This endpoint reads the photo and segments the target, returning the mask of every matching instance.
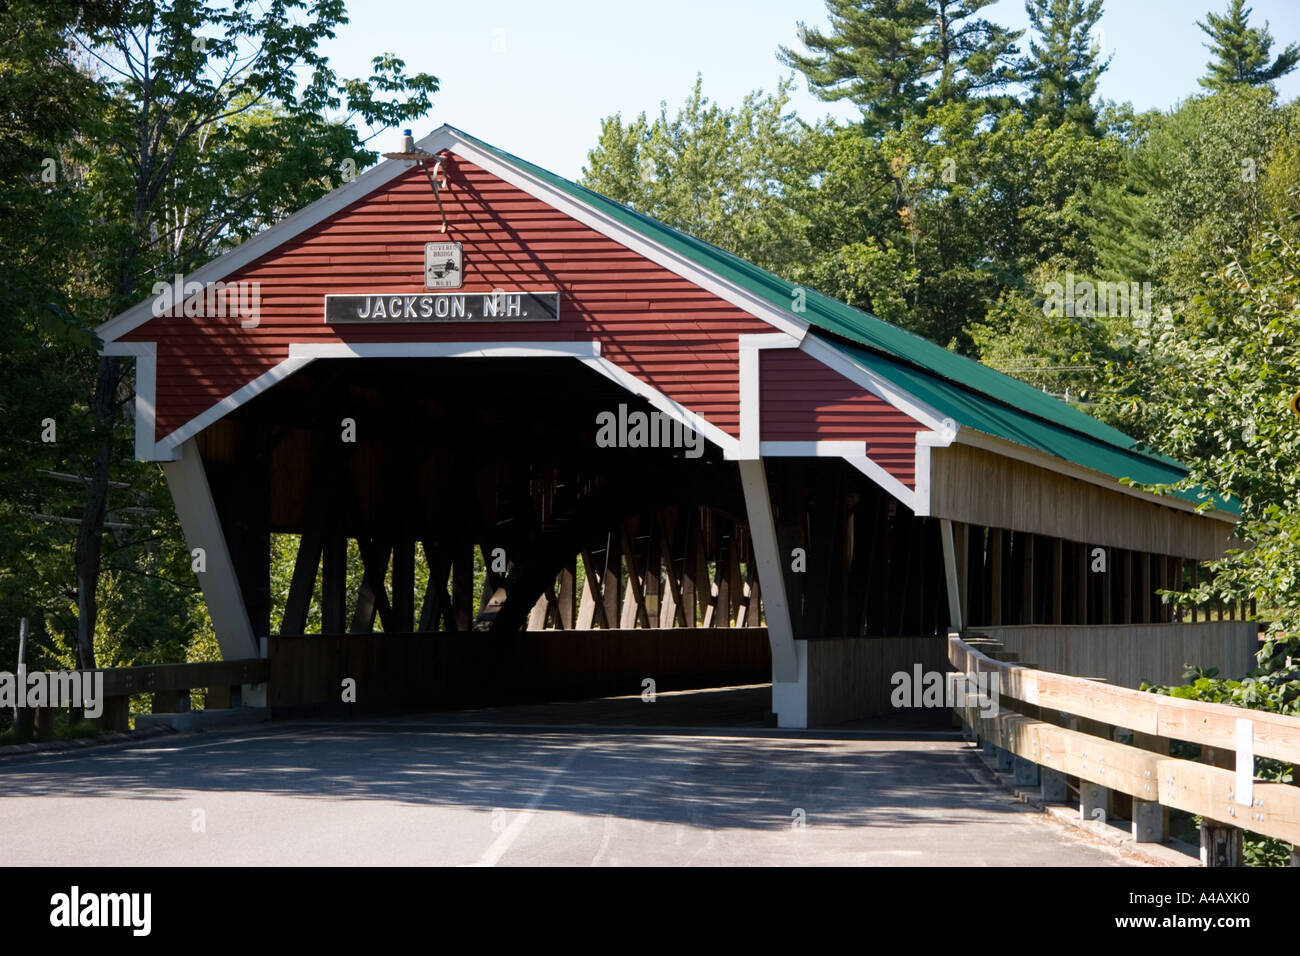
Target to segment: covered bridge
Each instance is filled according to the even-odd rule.
[[[772,707],[783,727],[830,723],[886,709],[893,671],[944,667],[946,632],[981,627],[1039,642],[1022,655],[1090,677],[1176,679],[1188,652],[1229,673],[1249,664],[1250,628],[1216,621],[1177,626],[1156,592],[1184,580],[1229,544],[1235,516],[1129,486],[1177,481],[1185,470],[1059,400],[875,318],[777,276],[446,126],[192,274],[156,287],[154,296],[99,328],[105,353],[136,357],[136,457],[162,462],[189,545],[206,554],[200,582],[226,658],[271,656],[270,705],[285,708],[338,700],[340,679],[351,675],[371,702],[418,705],[511,692],[640,691],[643,676],[669,687],[772,680]],[[272,609],[270,535],[302,536],[286,604]],[[348,541],[358,547],[365,573],[348,581]],[[320,634],[306,634],[316,608]]]

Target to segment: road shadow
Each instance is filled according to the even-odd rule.
[[[998,813],[1010,824],[1027,811],[975,775],[974,757],[958,743],[935,734],[925,738],[870,741],[831,735],[793,737],[736,724],[717,735],[622,730],[616,722],[603,729],[561,731],[540,724],[522,733],[474,725],[490,713],[461,714],[461,726],[448,725],[444,715],[322,724],[271,725],[243,732],[162,738],[126,748],[24,761],[0,769],[0,797],[118,798],[161,801],[192,799],[195,792],[260,793],[307,799],[390,801],[415,806],[454,806],[485,810],[535,809],[718,828],[789,828],[797,810],[824,827],[960,826]],[[703,697],[680,707],[745,716],[767,691],[759,688],[724,699]],[[617,706],[566,710],[615,721]],[[645,713],[671,699],[665,694],[653,705],[625,697],[621,703]],[[669,719],[671,707],[655,711],[655,721]]]

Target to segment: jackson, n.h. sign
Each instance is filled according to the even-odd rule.
[[[365,294],[325,295],[325,324],[377,322],[499,321],[550,321],[559,319],[559,291],[541,292],[511,292],[497,290],[481,293]]]

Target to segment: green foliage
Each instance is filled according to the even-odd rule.
[[[67,606],[70,582],[69,553],[75,528],[45,516],[64,514],[85,496],[77,485],[50,476],[72,470],[75,452],[93,433],[85,419],[87,378],[93,380],[95,365],[86,313],[99,291],[83,278],[93,269],[93,254],[83,242],[91,217],[91,199],[81,187],[85,170],[72,161],[66,147],[87,115],[94,115],[100,99],[94,83],[80,70],[67,45],[75,31],[99,23],[107,5],[87,4],[81,7],[15,0],[0,11],[0,144],[6,161],[0,165],[0,230],[5,252],[0,258],[0,400],[0,661],[15,661],[19,618],[30,619],[33,653],[61,629],[60,621],[47,622],[47,615]]]
[[[674,117],[669,118],[666,103],[652,122],[643,114],[626,124],[619,115],[604,119],[598,145],[589,153],[582,184],[777,273],[788,273],[793,264],[807,259],[807,247],[797,241],[799,222],[791,221],[788,197],[810,175],[804,149],[813,133],[787,113],[789,82],[779,83],[776,94],[751,93],[738,109],[724,109],[704,97],[699,77],[691,95]]]
[[[972,324],[968,330],[983,363],[1064,399],[1087,406],[1106,383],[1111,337],[1105,320],[1095,315],[1048,308],[1043,291],[1052,283],[1063,285],[1074,264],[1058,259],[1044,264],[1032,272],[1028,290],[1010,289],[1001,294],[983,319]]]
[[[884,0],[863,3],[856,0],[827,0],[831,23],[829,35],[800,23],[798,27],[799,40],[809,51],[806,55],[782,46],[778,54],[779,60],[804,74],[813,93],[826,101],[849,99],[862,110],[865,130],[874,133],[899,126],[908,112],[924,99],[925,60],[921,39],[931,14],[924,0]]]
[[[1116,175],[1119,154],[1115,144],[1090,137],[1071,124],[1054,128],[1042,120],[1032,123],[1020,112],[997,115],[988,103],[937,107],[862,150],[885,181],[875,192],[891,197],[894,215],[882,217],[866,197],[843,188],[833,175],[823,175],[818,200],[804,216],[811,222],[834,223],[835,233],[814,240],[814,249],[833,262],[842,257],[840,247],[854,245],[854,230],[888,238],[876,240],[882,250],[896,250],[902,260],[892,297],[906,304],[909,313],[896,319],[901,325],[941,343],[971,349],[970,328],[987,320],[990,307],[1009,291],[1032,289],[1032,273],[1043,259],[1065,258],[1087,266],[1096,259],[1085,224],[1090,195]],[[869,298],[849,296],[846,301],[869,309],[884,297],[875,291]],[[815,260],[808,273],[810,283],[829,269]]]
[[[1126,370],[1130,393],[1143,392],[1153,418],[1158,418],[1160,449],[1193,466],[1188,484],[1240,501],[1242,519],[1238,534],[1252,545],[1231,551],[1212,566],[1217,576],[1185,599],[1254,598],[1260,602],[1260,614],[1278,629],[1293,631],[1300,626],[1300,580],[1293,558],[1300,541],[1300,426],[1287,406],[1300,380],[1300,253],[1277,230],[1263,230],[1244,256],[1230,258],[1168,323],[1149,348],[1135,353],[1135,364]]]
[[[785,115],[785,84],[774,97],[750,96],[739,109],[724,110],[704,99],[699,82],[691,97],[672,120],[664,107],[655,122],[608,117],[584,173],[583,184],[793,280],[831,295],[939,342],[970,348],[967,327],[984,320],[991,304],[1010,289],[1025,289],[1028,275],[1042,258],[1064,256],[1087,266],[1096,259],[1087,229],[1090,196],[1118,175],[1121,149],[1116,143],[1091,137],[1072,124],[1030,123],[1021,112],[1002,113],[989,101],[953,102],[905,120],[899,130],[876,137],[857,125],[808,127]]]

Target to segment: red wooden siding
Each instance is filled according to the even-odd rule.
[[[424,172],[417,167],[222,280],[260,282],[261,310],[259,326],[244,330],[238,318],[157,317],[121,338],[125,341],[157,341],[156,439],[161,439],[287,358],[290,343],[520,340],[602,342],[602,355],[733,436],[738,437],[738,335],[771,331],[771,327],[459,157],[451,166],[443,196],[449,231],[441,235],[439,210]],[[424,293],[424,242],[444,239],[464,242],[464,285],[460,292],[559,289],[561,320],[546,322],[411,323],[327,326],[322,318],[325,293]]]
[[[869,458],[910,488],[915,486],[915,436],[925,426],[798,349],[768,349],[760,352],[760,434],[762,441],[865,441]]]

